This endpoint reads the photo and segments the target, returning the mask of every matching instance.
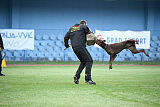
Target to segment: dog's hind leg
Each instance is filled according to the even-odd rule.
[[[137,51],[144,52],[144,53],[148,58],[149,56],[145,51],[144,49],[143,49],[141,50],[139,50]]]
[[[142,52],[144,52],[145,55],[149,57],[149,56],[145,51],[144,49],[140,50],[137,50],[135,46],[133,46],[129,48],[130,51],[135,54]]]

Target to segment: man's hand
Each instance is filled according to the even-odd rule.
[[[70,47],[69,45],[65,45],[66,48],[63,50],[65,50]]]
[[[64,47],[68,48],[71,46],[68,45]]]
[[[67,44],[64,46],[67,48],[71,47]]]

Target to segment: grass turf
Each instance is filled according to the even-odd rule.
[[[109,71],[107,66],[93,66],[92,73],[92,78],[98,85],[88,85],[84,83],[84,70],[80,80],[80,85],[73,84],[73,77],[78,66],[34,66],[30,67],[18,66],[17,67],[9,66],[10,67],[4,68],[3,73],[7,76],[3,77],[0,77],[0,107],[4,107],[8,106],[15,107],[118,107],[150,107],[160,107],[160,66],[113,66],[113,70]]]
[[[55,61],[45,62],[35,61],[29,62],[25,61],[27,62],[23,61],[8,61],[5,63],[10,64],[80,64],[80,62],[78,61],[74,62],[74,61],[69,62],[67,61]],[[141,61],[139,62],[135,61],[137,62],[126,62],[114,61],[113,64],[118,64],[119,65],[124,64],[128,64],[143,65],[160,65],[160,62],[150,62],[148,61],[144,62],[146,61],[142,62]],[[109,64],[108,60],[107,62],[105,61],[104,61],[94,61],[94,64]]]

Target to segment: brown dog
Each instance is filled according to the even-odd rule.
[[[107,44],[106,45],[105,40],[97,40],[96,43],[98,45],[104,49],[110,56],[109,67],[109,69],[112,69],[112,63],[116,57],[118,53],[119,53],[124,49],[128,49],[134,54],[141,53],[139,52],[144,52],[145,55],[149,57],[149,56],[145,51],[144,49],[140,50],[137,50],[135,44],[138,44],[138,41],[136,40],[130,39],[122,42],[111,44]]]

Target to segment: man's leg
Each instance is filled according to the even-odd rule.
[[[86,65],[85,80],[87,84],[91,84],[96,85],[96,84],[93,80],[92,82],[91,75],[91,70],[93,62],[87,62]]]
[[[85,79],[86,81],[91,80],[91,70],[93,62],[92,58],[90,54],[86,48],[87,47],[82,47],[83,53],[83,60],[85,63],[85,68],[86,66],[85,73]]]
[[[96,83],[92,81],[91,76],[91,70],[93,62],[92,58],[90,54],[86,48],[84,47],[82,47],[84,51],[83,52],[84,56],[83,54],[84,58],[83,56],[85,63],[86,61],[86,68],[85,75],[85,79],[86,83],[91,84],[97,85],[96,84]]]
[[[80,75],[86,65],[84,61],[83,60],[83,51],[82,47],[76,47],[78,48],[73,48],[73,50],[77,57],[81,62],[78,69],[77,70],[76,75],[75,73],[74,80],[75,84],[79,84],[79,81]]]
[[[85,66],[85,63],[80,62],[82,63],[80,64],[75,76],[74,75],[74,80],[75,84],[79,84],[79,81],[80,75],[83,70]]]
[[[94,62],[86,62],[86,66],[85,75],[85,80],[87,81],[91,80],[91,75],[92,63]]]
[[[75,76],[76,76],[78,80],[80,77],[80,75],[83,70],[85,66],[85,63],[81,62]]]
[[[73,49],[78,58],[81,62],[82,66],[81,64],[78,69],[76,75],[77,73],[77,77],[79,74],[79,78],[82,71],[84,68],[85,66],[86,68],[86,70],[85,75],[86,73],[85,79],[88,84],[97,84],[91,80],[91,70],[93,61],[91,56],[86,48],[86,47],[83,46],[81,47],[77,50],[76,48],[75,50]],[[77,79],[75,75],[74,80],[74,81],[77,85],[78,82],[79,84],[78,77]],[[76,79],[78,81],[75,82]]]

